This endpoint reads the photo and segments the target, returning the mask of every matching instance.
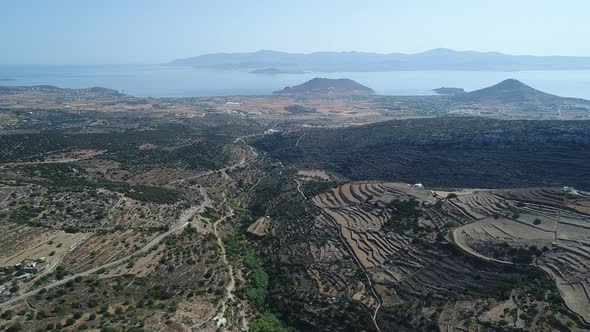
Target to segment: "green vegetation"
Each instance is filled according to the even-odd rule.
[[[239,195],[234,197],[229,200],[231,206],[235,213],[240,217],[245,217],[249,215],[249,210],[246,209],[242,207],[241,206],[243,200],[245,195],[245,193],[240,193]]]
[[[451,118],[417,119],[385,122],[330,130],[322,129],[305,129],[305,137],[296,147],[301,131],[264,137],[254,142],[256,147],[268,152],[271,156],[286,162],[310,168],[331,170],[354,180],[392,180],[410,183],[425,183],[433,187],[481,187],[485,188],[543,186],[557,186],[567,183],[579,189],[590,189],[590,180],[583,171],[590,156],[590,123],[581,121],[512,121],[477,118],[456,117]],[[540,174],[537,169],[539,160],[547,161],[552,167],[544,168]]]
[[[247,247],[247,240],[244,234],[238,232],[234,230],[227,235],[223,240],[225,247],[228,260],[233,264],[239,262],[242,258]]]
[[[342,183],[335,181],[317,181],[308,181],[303,184],[302,190],[308,197],[312,197],[319,194],[332,188],[335,188]]]
[[[204,212],[202,213],[201,214],[202,217],[210,221],[214,221],[216,220],[218,216],[216,211],[215,210],[215,209],[208,207],[206,207]]]
[[[418,223],[418,219],[421,215],[421,211],[419,208],[419,202],[412,197],[408,200],[400,200],[396,199],[387,204],[387,208],[390,212],[392,216],[383,226],[386,230],[390,230],[405,233],[412,232],[416,233],[421,231],[421,227]]]
[[[268,276],[264,270],[262,265],[258,259],[254,257],[252,253],[248,250],[246,250],[243,256],[244,265],[248,272],[247,275],[247,284],[244,291],[247,298],[261,310],[265,308],[268,283]]]
[[[173,149],[161,149],[141,150],[137,149],[120,151],[108,156],[113,160],[118,161],[131,166],[135,165],[140,166],[144,165],[155,166],[159,165],[164,166],[170,166],[202,170],[217,169],[229,163],[229,154],[223,152],[226,148],[225,142],[218,138],[211,137],[211,140],[195,142],[188,145]]]
[[[252,321],[249,327],[249,331],[254,332],[285,332],[292,331],[292,329],[287,328],[284,323],[280,320],[272,313],[267,312],[262,315],[262,317],[256,320]]]
[[[229,262],[235,266],[243,266],[246,283],[238,288],[237,292],[240,297],[247,299],[258,308],[259,311],[264,312],[263,316],[250,324],[250,331],[287,331],[286,326],[273,314],[269,311],[268,300],[269,276],[265,271],[262,263],[248,246],[248,241],[245,235],[238,230],[234,230],[227,235],[223,240]],[[241,224],[246,223],[251,219],[244,217]]]
[[[64,164],[43,164],[29,165],[22,168],[30,177],[43,177],[46,181],[34,181],[38,184],[47,187],[51,190],[57,192],[62,192],[67,188],[68,190],[81,192],[101,188],[122,193],[129,197],[140,201],[157,203],[162,204],[172,204],[176,202],[181,198],[177,191],[165,188],[141,185],[133,185],[123,182],[117,182],[93,177],[85,173],[83,169],[76,165],[62,163]]]
[[[39,226],[35,219],[42,211],[42,209],[36,208],[29,205],[23,205],[25,206],[20,206],[13,210],[8,214],[8,221],[20,224],[27,224],[33,226]]]
[[[514,247],[509,244],[505,242],[503,242],[497,245],[490,246],[489,250],[492,257],[503,260],[511,261],[518,264],[531,264],[534,258],[542,254],[542,250],[539,249],[535,246],[531,246],[527,248],[521,247]]]
[[[68,226],[64,228],[64,231],[67,233],[76,233],[80,232],[80,227],[74,226]]]
[[[285,180],[281,177],[269,177],[267,178],[263,178],[255,189],[255,192],[249,206],[251,213],[253,217],[258,217],[266,215],[266,205],[284,191]]]

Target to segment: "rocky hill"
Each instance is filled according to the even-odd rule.
[[[273,94],[336,94],[340,95],[345,94],[373,94],[375,91],[353,80],[344,78],[339,79],[315,78],[314,79],[299,85],[292,87],[286,87],[283,89],[278,91],[274,91]]]
[[[549,103],[564,102],[574,100],[571,98],[567,98],[554,95],[537,90],[515,79],[507,79],[493,86],[470,92],[453,96],[453,100],[463,102],[479,103],[486,102],[509,103]]]

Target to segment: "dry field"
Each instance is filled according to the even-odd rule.
[[[83,243],[70,252],[63,260],[64,265],[74,272],[82,272],[128,255],[138,250],[158,234],[149,234],[132,230],[125,231],[116,231],[111,233],[99,234],[93,234]]]
[[[297,174],[300,177],[304,180],[320,179],[321,180],[329,181],[333,179],[333,177],[325,171],[321,170],[299,170]]]
[[[255,235],[262,236],[268,235],[269,230],[271,222],[269,218],[264,217],[260,217],[262,218],[257,219],[254,223],[247,228],[248,232]]]
[[[6,226],[2,227],[0,238],[0,267],[13,266],[26,260],[31,261],[43,258],[45,265],[49,268],[54,267],[62,261],[65,255],[87,239],[88,235],[83,233],[69,234],[62,231],[56,231],[30,227],[26,226],[12,225],[8,230]]]
[[[260,96],[256,97],[208,98],[201,101],[213,106],[218,111],[227,112],[240,110],[247,116],[251,116],[264,121],[272,121],[281,120],[287,118],[309,122],[311,120],[319,121],[334,125],[372,123],[370,122],[382,121],[388,118],[393,119],[393,117],[377,107],[370,99],[360,100],[344,98],[305,98],[305,99],[281,96]],[[307,108],[312,108],[317,111],[309,113],[294,114],[285,110],[285,106],[298,105]]]
[[[148,113],[150,117],[174,118],[178,120],[197,119],[213,114],[217,114],[254,119],[261,123],[272,125],[280,121],[285,121],[296,126],[341,126],[356,125],[401,118],[415,118],[416,116],[410,109],[394,112],[386,110],[380,102],[371,98],[327,97],[311,97],[299,98],[287,96],[275,96],[271,95],[257,96],[182,98],[142,98],[104,93],[97,91],[71,90],[58,90],[38,88],[18,88],[10,93],[1,95],[0,107],[8,110],[23,111],[31,109],[36,110],[60,110],[66,113],[75,115],[81,112],[105,112],[109,113],[138,112]],[[316,109],[313,113],[293,113],[285,110],[285,107],[294,105]],[[10,121],[10,115],[0,115],[6,118]],[[0,129],[5,125],[9,123],[0,123]],[[100,126],[106,123],[92,123]]]

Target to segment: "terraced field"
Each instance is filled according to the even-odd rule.
[[[349,183],[312,198],[315,205],[322,208],[322,214],[320,218],[320,222],[327,225],[333,225],[340,228],[341,235],[345,240],[347,245],[354,253],[363,267],[369,268],[378,266],[385,262],[386,257],[395,254],[403,247],[408,246],[408,240],[398,235],[394,235],[389,238],[383,238],[377,233],[390,216],[387,210],[381,206],[396,198],[409,197],[402,190],[410,190],[408,186],[404,184],[384,183]],[[414,193],[427,199],[427,191],[411,190]]]
[[[529,276],[526,270],[476,259],[460,254],[439,238],[451,222],[468,223],[483,216],[483,212],[469,211],[473,215],[466,218],[458,201],[447,205],[432,192],[421,187],[400,183],[368,182],[352,182],[330,189],[310,199],[319,212],[310,228],[296,230],[301,224],[290,226],[288,230],[274,229],[279,232],[290,232],[279,249],[281,257],[288,257],[292,268],[301,258],[307,275],[315,285],[316,293],[300,279],[294,282],[302,285],[299,294],[290,299],[291,305],[297,296],[320,303],[327,303],[325,310],[336,310],[354,303],[359,303],[369,315],[375,330],[403,329],[410,330],[438,327],[444,330],[458,326],[467,329],[483,328],[482,322],[455,317],[452,310],[443,315],[445,303],[461,303],[465,306],[477,306],[482,315],[501,303],[497,297],[506,292],[508,284],[515,284]],[[416,200],[419,217],[415,218],[415,225],[408,229],[392,229],[391,223],[403,223],[397,218],[401,212],[392,208],[392,203],[405,201]],[[405,318],[403,312],[409,308],[417,310],[415,316]],[[302,232],[307,241],[298,241],[295,232]],[[487,315],[496,318],[496,324],[499,316],[492,313]]]
[[[516,263],[536,265],[546,271],[555,282],[567,306],[586,320],[590,320],[590,193],[556,188],[536,188],[532,189],[500,190],[474,193],[451,199],[450,203],[458,208],[466,217],[475,221],[453,230],[454,241],[463,249],[483,258],[512,264]],[[514,255],[507,255],[507,251],[523,257],[523,261],[514,261]]]

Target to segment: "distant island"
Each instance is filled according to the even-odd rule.
[[[465,91],[463,88],[449,87],[439,87],[441,88],[434,89],[432,90],[438,94],[445,95],[452,95],[456,94],[465,93]]]
[[[372,89],[350,79],[343,78],[339,79],[315,78],[311,80],[299,85],[291,87],[286,87],[283,89],[278,91],[274,91],[273,94],[309,94],[324,95],[328,94],[339,95],[366,95],[376,93]]]
[[[283,70],[276,68],[265,68],[263,69],[257,69],[249,71],[249,73],[254,74],[255,74],[275,75],[280,74],[302,74],[306,73],[304,71],[292,70]]]
[[[259,73],[272,73],[275,69],[281,72],[305,71],[310,72],[375,72],[421,70],[456,70],[479,71],[512,71],[535,70],[577,70],[590,69],[590,57],[510,55],[494,52],[458,51],[447,49],[434,49],[429,51],[413,54],[392,53],[384,54],[361,52],[318,52],[306,54],[281,52],[266,50],[250,53],[215,53],[174,60],[168,65],[188,66],[200,68],[231,70],[247,70]]]

